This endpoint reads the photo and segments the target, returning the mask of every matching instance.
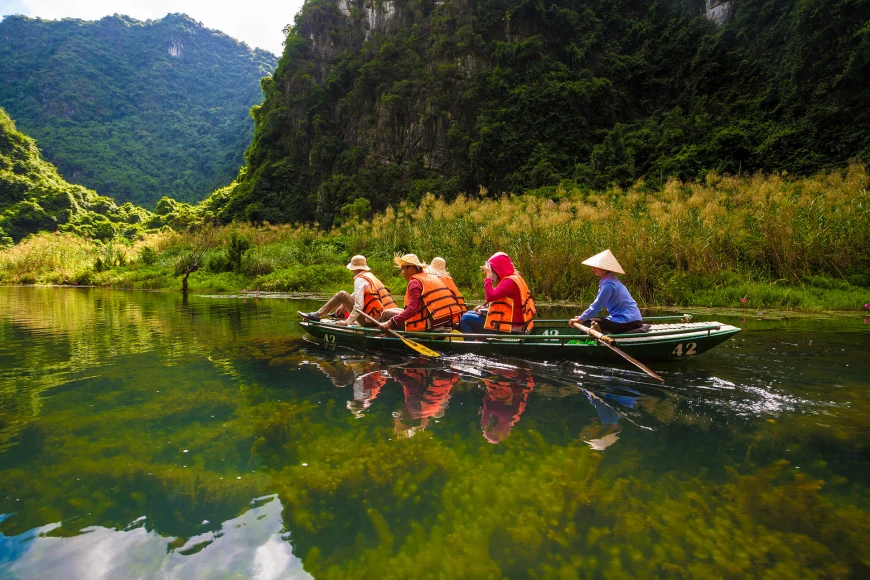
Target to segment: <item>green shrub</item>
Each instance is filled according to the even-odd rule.
[[[147,266],[153,265],[157,262],[158,256],[157,252],[153,248],[149,246],[145,246],[140,250],[139,257],[140,261]]]
[[[273,272],[267,275],[261,276],[254,280],[252,287],[259,290],[288,292],[307,291],[324,291],[344,282],[349,282],[348,270],[342,266],[330,265],[314,265],[310,266],[296,265],[291,267]]]

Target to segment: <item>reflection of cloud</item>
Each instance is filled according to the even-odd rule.
[[[310,578],[299,559],[293,556],[290,544],[282,539],[281,505],[275,496],[269,496],[265,501],[236,518],[223,523],[220,532],[206,533],[191,539],[181,548],[169,552],[169,545],[173,540],[141,527],[123,531],[94,526],[82,530],[82,534],[67,538],[45,536],[56,524],[10,538],[0,537],[0,545],[6,545],[15,554],[15,547],[22,548],[20,555],[4,570],[0,563],[0,575],[18,578],[112,579],[117,578],[178,578],[237,577],[271,580],[282,578]]]

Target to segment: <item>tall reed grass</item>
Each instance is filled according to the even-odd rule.
[[[816,275],[830,276],[852,285],[870,286],[870,199],[866,167],[854,163],[848,169],[796,180],[777,175],[738,178],[709,174],[703,183],[668,182],[661,190],[650,192],[642,181],[627,190],[615,189],[598,193],[558,190],[556,200],[532,195],[476,199],[461,196],[451,203],[427,195],[417,207],[404,204],[364,223],[345,225],[339,232],[348,239],[348,249],[360,253],[415,251],[423,260],[441,255],[461,287],[481,287],[480,264],[495,251],[507,251],[538,296],[569,300],[586,299],[594,289],[591,271],[579,262],[609,247],[627,272],[624,280],[645,303],[679,302],[694,291],[746,283],[748,293],[753,283],[799,285]]]
[[[483,188],[477,198],[463,195],[449,203],[428,194],[419,205],[402,204],[363,222],[349,223],[327,232],[311,226],[234,224],[191,231],[154,233],[130,246],[85,240],[72,234],[38,234],[0,253],[0,283],[90,283],[109,286],[176,289],[181,286],[173,273],[175,264],[195,247],[207,247],[202,268],[191,276],[191,290],[239,290],[243,288],[282,291],[330,292],[351,282],[344,265],[353,254],[366,254],[370,266],[396,294],[406,287],[391,259],[395,253],[415,252],[423,261],[442,255],[459,286],[474,296],[482,294],[481,265],[494,251],[509,253],[539,299],[589,301],[597,289],[592,273],[580,261],[609,247],[628,273],[622,278],[641,304],[850,309],[863,307],[870,299],[870,195],[866,192],[870,181],[865,166],[855,164],[844,170],[795,179],[777,175],[736,178],[709,174],[703,183],[682,183],[673,179],[656,191],[639,182],[630,188],[588,193],[559,187],[554,194],[490,197]],[[231,252],[249,247],[241,258]]]

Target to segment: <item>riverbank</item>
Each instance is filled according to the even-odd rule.
[[[703,183],[668,182],[662,189],[649,190],[642,182],[630,189],[591,193],[558,189],[492,199],[484,189],[475,199],[460,195],[452,203],[428,195],[418,206],[402,205],[366,220],[361,216],[327,232],[311,226],[240,224],[152,234],[134,242],[120,240],[104,243],[68,233],[37,234],[0,253],[0,284],[71,284],[155,290],[179,290],[186,276],[189,290],[203,295],[244,291],[330,293],[351,287],[351,279],[345,265],[353,254],[365,254],[372,269],[396,295],[404,292],[405,284],[391,260],[395,253],[415,252],[423,260],[444,256],[454,278],[471,302],[482,298],[481,264],[495,251],[509,252],[539,301],[586,304],[596,295],[596,279],[580,260],[609,247],[628,273],[622,278],[642,307],[772,309],[803,312],[864,310],[870,299],[870,202],[868,174],[863,166],[854,165],[846,170],[793,181],[780,176],[721,177],[711,173]]]

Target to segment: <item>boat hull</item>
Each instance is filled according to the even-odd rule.
[[[443,354],[469,354],[516,357],[531,360],[566,360],[582,362],[617,362],[622,360],[618,355],[575,329],[563,325],[547,324],[555,321],[542,321],[536,324],[535,333],[528,335],[487,335],[483,336],[440,333],[401,333],[407,338]],[[641,362],[653,362],[689,358],[710,350],[739,332],[740,328],[718,323],[684,323],[678,324],[653,325],[649,333],[614,335],[613,345]],[[326,348],[347,347],[364,351],[397,351],[410,352],[410,348],[399,339],[382,334],[376,329],[339,326],[327,321],[318,322],[306,321],[301,325]]]

